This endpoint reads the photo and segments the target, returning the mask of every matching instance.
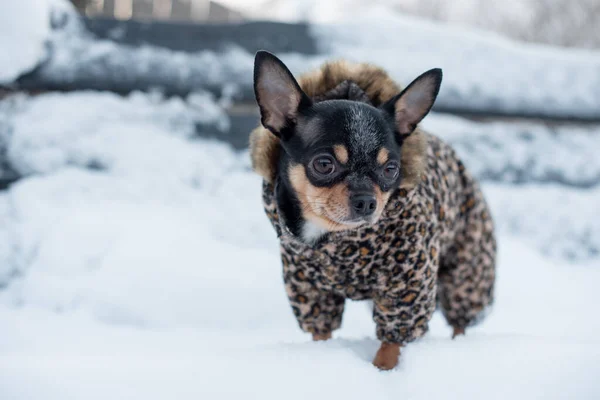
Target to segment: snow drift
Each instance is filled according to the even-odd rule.
[[[6,1],[0,13],[0,55],[0,84],[8,84],[24,73],[30,71],[42,61],[46,55],[45,41],[50,37],[50,15],[52,3],[56,3],[59,0],[21,0],[17,1]]]

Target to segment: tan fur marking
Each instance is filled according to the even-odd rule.
[[[329,231],[340,231],[349,229],[350,226],[337,222],[348,218],[350,212],[348,202],[349,197],[347,186],[342,183],[329,187],[316,187],[312,185],[306,176],[305,170],[302,165],[292,165],[288,171],[291,184],[295,191],[301,204],[302,212],[304,218]]]
[[[328,340],[332,338],[332,334],[331,332],[327,332],[329,333],[319,334],[313,333],[312,335],[313,341],[324,341]]]
[[[454,339],[458,336],[465,335],[465,328],[463,327],[454,327],[453,330],[452,339]]]
[[[377,162],[381,165],[385,164],[388,161],[389,157],[389,151],[385,148],[381,148],[377,156]]]
[[[347,163],[348,159],[348,152],[345,146],[343,145],[335,145],[334,148],[334,152],[337,159],[340,163],[345,164]]]
[[[380,347],[373,361],[373,365],[381,370],[390,370],[394,368],[398,364],[398,360],[400,353],[400,349],[401,345],[393,343],[382,342]]]
[[[374,187],[375,197],[377,202],[377,206],[375,212],[375,221],[377,221],[381,215],[381,214],[386,206],[391,194],[391,191],[385,192],[382,191],[379,186],[375,184]]]

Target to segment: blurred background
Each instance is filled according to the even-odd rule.
[[[0,327],[0,397],[9,399],[104,398],[117,392],[144,399],[173,396],[173,387],[202,398],[229,398],[256,392],[265,398],[305,398],[325,393],[370,399],[379,388],[379,398],[507,398],[599,398],[600,344],[595,334],[600,322],[593,320],[600,297],[595,284],[600,276],[600,75],[600,2],[596,0],[318,0],[7,0],[0,3]],[[448,328],[436,313],[429,338],[407,351],[406,366],[388,380],[363,369],[377,347],[368,311],[351,303],[339,339],[319,349],[297,328],[283,291],[277,239],[261,207],[261,179],[252,173],[247,150],[249,133],[259,122],[252,87],[253,56],[261,48],[277,54],[296,75],[315,68],[330,59],[377,63],[402,85],[434,66],[444,68],[444,79],[438,100],[421,127],[450,143],[482,185],[495,218],[499,239],[498,294],[493,314],[464,341],[448,343]],[[289,393],[299,372],[315,385]],[[333,378],[327,365],[336,365],[343,373]],[[433,376],[441,383],[433,388],[427,381]]]
[[[377,0],[370,2],[369,7],[384,6],[394,13],[417,16],[429,20],[438,21],[458,26],[479,28],[495,32],[517,40],[565,47],[598,48],[599,42],[596,23],[600,14],[600,4],[593,0],[578,0],[574,1],[560,0],[510,0],[500,3],[487,0],[461,0],[455,1],[433,0]],[[365,2],[360,0],[333,1],[319,6],[319,2],[313,0],[297,1],[271,0],[223,0],[219,2],[199,0],[75,0],[72,2],[81,13],[91,17],[106,17],[124,20],[130,19],[204,23],[236,22],[251,20],[278,20],[290,22],[312,21],[317,22],[335,22],[350,15],[360,16],[359,10],[365,6]]]

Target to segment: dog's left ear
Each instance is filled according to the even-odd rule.
[[[415,129],[417,125],[430,111],[436,99],[441,85],[442,77],[442,70],[438,68],[427,71],[418,77],[405,89],[400,93],[381,106],[381,108],[394,116],[397,133],[403,138],[411,134]]]
[[[301,89],[299,85],[287,67],[275,56],[265,51],[260,51],[256,53],[254,68],[254,86],[255,96],[260,109],[262,125],[274,134],[284,140],[289,139],[285,133],[296,124],[298,114],[302,109],[311,105],[312,101]]]

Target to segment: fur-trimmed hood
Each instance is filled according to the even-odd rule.
[[[344,61],[335,61],[324,64],[321,68],[303,75],[298,79],[298,83],[304,92],[315,101],[320,101],[334,99],[346,99],[367,102],[377,107],[386,102],[401,91],[400,86],[395,83],[384,70],[371,64],[361,63],[355,64]],[[253,169],[268,183],[273,183],[276,177],[281,148],[279,139],[264,127],[260,126],[252,131],[250,137],[250,152]],[[411,189],[418,184],[426,163],[426,137],[418,128],[403,141],[401,152],[402,188]]]

